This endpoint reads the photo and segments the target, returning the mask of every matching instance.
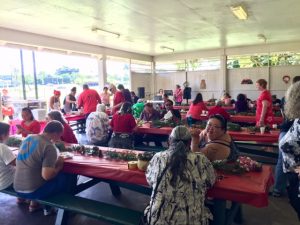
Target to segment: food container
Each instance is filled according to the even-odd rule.
[[[138,169],[138,162],[136,161],[129,161],[128,164],[128,169],[130,170],[134,170]]]

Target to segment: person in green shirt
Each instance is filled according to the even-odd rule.
[[[145,105],[142,99],[139,99],[137,103],[132,106],[133,116],[136,118],[140,118],[141,113],[143,112],[144,106]]]

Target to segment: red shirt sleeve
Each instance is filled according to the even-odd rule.
[[[39,134],[41,130],[41,126],[39,122],[35,120],[31,123],[30,128],[32,133],[35,134]]]
[[[61,138],[61,140],[67,143],[72,143],[77,144],[78,142],[74,134],[72,129],[71,128],[68,124],[64,124],[64,130],[63,134]]]
[[[82,94],[80,94],[78,98],[78,106],[76,107],[81,108],[83,105]]]

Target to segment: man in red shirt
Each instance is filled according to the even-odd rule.
[[[224,118],[224,119],[228,120],[230,119],[230,115],[229,114],[223,107],[222,109],[222,102],[220,101],[218,101],[216,106],[212,107],[209,111],[208,116],[208,118],[211,116],[218,114],[222,115]]]
[[[99,95],[96,90],[90,89],[89,90],[89,86],[86,84],[84,84],[83,87],[83,91],[80,95],[78,99],[78,108],[79,108],[83,107],[84,113],[86,116],[90,114],[91,112],[95,112],[98,103],[101,103],[101,99]]]
[[[123,102],[124,104],[125,100],[122,92],[117,90],[116,86],[114,84],[110,84],[110,91],[114,96],[113,101],[112,114],[115,114],[120,108],[122,104]]]

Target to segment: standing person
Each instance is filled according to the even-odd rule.
[[[50,111],[53,110],[59,110],[60,112],[61,108],[61,105],[60,100],[61,92],[57,90],[54,90],[53,94],[54,95],[50,97],[49,108],[50,106]]]
[[[14,177],[15,171],[15,157],[11,150],[4,144],[8,137],[9,137],[9,133],[10,127],[7,123],[0,122],[0,190],[2,190],[12,185]]]
[[[30,134],[39,134],[41,130],[41,128],[40,123],[36,120],[35,120],[31,110],[30,108],[23,108],[22,111],[22,119],[21,125],[17,125],[17,134],[21,134],[23,136],[21,137],[26,137]]]
[[[267,85],[267,81],[263,79],[259,79],[256,83],[256,86],[261,93],[258,98],[257,100],[256,113],[256,125],[259,126],[263,126],[268,125],[266,124],[272,125],[274,121],[274,117],[272,109],[272,100],[270,92],[267,90],[266,89]]]
[[[65,114],[68,114],[69,113],[76,108],[76,96],[75,98],[76,92],[76,87],[73,87],[71,90],[70,94],[68,94],[65,98],[63,102],[64,107],[63,109]]]
[[[123,84],[119,84],[117,88],[118,88],[118,90],[122,92],[124,99],[125,102],[130,102],[132,104],[133,102],[131,97],[131,93],[130,93],[129,89],[125,89]]]
[[[175,106],[176,105],[181,105],[181,104],[183,100],[183,92],[180,86],[181,85],[176,85],[176,89],[174,93]]]
[[[101,100],[104,105],[109,107],[110,105],[110,93],[108,93],[108,87],[105,86],[103,89],[103,92],[100,94]]]
[[[283,161],[283,170],[287,175],[289,186],[287,190],[290,202],[292,206],[297,213],[300,222],[300,184],[299,180],[300,170],[300,124],[300,82],[296,82],[289,88],[286,94],[285,114],[287,118],[294,121],[291,127],[285,135],[280,139],[279,144],[279,149],[282,153]]]
[[[70,126],[65,120],[63,117],[62,113],[59,111],[52,111],[48,113],[48,117],[49,121],[58,121],[63,125],[64,129],[62,133],[61,140],[67,143],[77,144],[78,142],[76,136],[75,136],[73,131]]]
[[[287,179],[287,175],[283,170],[283,160],[282,151],[279,150],[278,155],[278,159],[275,170],[275,181],[272,195],[275,197],[279,197],[284,193],[286,189]],[[292,119],[286,118],[285,113],[283,113],[284,117],[284,120],[280,127],[279,142],[281,141],[281,140],[286,134],[293,125],[294,123],[294,119]],[[292,81],[293,84],[300,81],[300,76],[295,76]],[[285,105],[285,97],[283,97],[284,101],[283,101]],[[282,105],[282,109],[284,109],[284,105]]]
[[[98,103],[96,112],[92,112],[88,117],[86,121],[86,136],[89,143],[91,144],[100,146],[107,145],[109,138],[109,118],[107,114],[105,112],[106,108],[104,104],[99,104]]]
[[[189,125],[195,124],[196,122],[201,121],[201,116],[200,116],[203,112],[204,111],[208,111],[208,110],[204,102],[203,103],[203,98],[201,93],[198,93],[195,98],[191,105],[190,104],[189,112],[188,110],[186,117],[187,115],[187,121]]]
[[[142,99],[139,99],[137,103],[132,106],[132,109],[134,118],[140,118],[140,116],[143,111],[145,105]]]
[[[59,140],[63,132],[63,125],[57,121],[51,121],[46,126],[42,134],[28,136],[22,143],[20,147],[16,162],[16,171],[13,184],[14,184],[14,188],[20,197],[27,199],[42,199],[63,191],[67,186],[65,174],[60,174],[61,169],[62,171],[64,159],[60,157],[57,149],[53,143],[54,142]],[[37,202],[31,201],[29,208],[29,212],[33,212],[37,210],[41,207]],[[49,211],[44,211],[44,215],[49,215]]]
[[[78,108],[79,108],[83,107],[83,110],[86,117],[92,112],[95,112],[98,103],[101,103],[101,99],[99,95],[96,90],[92,89],[89,89],[89,85],[85,84],[83,86],[83,91],[80,95],[78,99]]]
[[[125,101],[124,97],[122,92],[117,90],[116,86],[114,84],[110,84],[110,91],[114,96],[113,100],[112,115],[116,113],[120,108],[121,106]]]
[[[120,148],[129,149],[133,149],[133,133],[136,128],[136,122],[132,114],[131,103],[127,102],[123,103],[119,112],[114,114],[110,123],[113,133],[110,141],[109,142],[109,147]]]
[[[13,118],[14,111],[13,107],[11,103],[11,98],[8,93],[8,90],[6,89],[2,89],[2,111],[3,119],[6,117],[4,116],[8,116],[11,121]]]
[[[180,225],[186,224],[193,225],[208,225],[212,215],[206,207],[204,203],[207,190],[212,187],[215,181],[215,173],[212,165],[204,155],[193,153],[190,148],[191,140],[191,134],[185,126],[177,126],[171,132],[169,140],[170,145],[168,150],[156,153],[150,162],[146,172],[146,179],[152,190],[151,198],[149,206],[145,209],[144,214],[147,224],[154,225],[163,225],[167,224]]]
[[[138,95],[137,97],[134,91],[129,92],[131,93],[131,97],[132,101],[134,104],[138,102],[139,98]]]

